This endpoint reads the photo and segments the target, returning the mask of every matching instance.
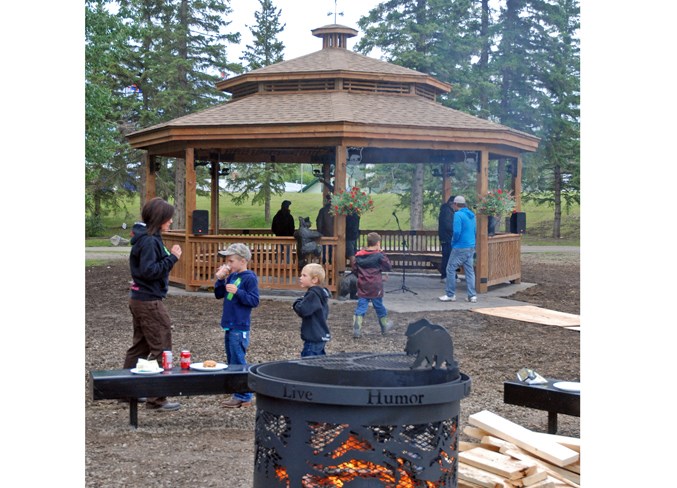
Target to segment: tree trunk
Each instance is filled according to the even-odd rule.
[[[410,227],[411,230],[421,230],[423,227],[423,184],[425,169],[424,164],[416,164],[411,187]]]
[[[481,21],[480,34],[483,40],[484,40],[478,64],[481,79],[486,79],[488,70],[489,58],[489,54],[491,47],[491,40],[489,34],[489,0],[482,0],[481,9]],[[488,118],[489,112],[489,96],[486,87],[482,86],[480,89],[479,98],[479,104],[480,110],[479,117]]]
[[[272,223],[271,216],[271,183],[270,185],[271,175],[272,171],[274,171],[274,166],[270,163],[266,163],[265,178],[263,187],[264,195],[264,216],[265,222],[267,226]]]
[[[562,178],[560,166],[558,164],[554,166],[554,213],[553,232],[552,237],[558,239],[561,235],[561,200]]]
[[[498,160],[497,170],[498,186],[499,189],[504,189],[505,179],[505,173],[506,161],[503,157]],[[496,231],[500,231],[504,229],[503,228],[506,219],[500,219],[499,217],[496,227]]]

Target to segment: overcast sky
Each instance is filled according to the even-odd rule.
[[[314,0],[306,2],[295,0],[274,0],[275,7],[281,10],[280,24],[286,24],[285,29],[278,37],[284,44],[284,60],[290,60],[320,50],[322,46],[322,40],[311,35],[311,30],[334,22],[335,0]],[[233,13],[230,17],[232,21],[227,32],[240,32],[242,37],[239,46],[233,45],[228,47],[228,61],[238,61],[242,51],[248,43],[251,44],[252,39],[249,27],[255,25],[254,13],[260,8],[259,0],[230,0]],[[337,0],[336,4],[338,13],[343,12],[343,16],[336,15],[336,23],[350,27],[358,30],[357,22],[360,17],[367,15],[370,10],[380,3],[380,0]],[[361,36],[358,32],[358,36],[348,39],[348,49],[352,50]]]

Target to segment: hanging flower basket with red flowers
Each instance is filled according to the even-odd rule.
[[[476,207],[477,213],[490,216],[500,217],[511,213],[515,207],[515,200],[512,191],[506,191],[499,189],[492,190],[478,200]]]
[[[362,191],[358,187],[354,187],[347,191],[340,191],[332,195],[331,200],[331,208],[330,213],[335,216],[338,215],[350,215],[355,214],[359,216],[374,209],[374,204],[372,199],[366,192]]]

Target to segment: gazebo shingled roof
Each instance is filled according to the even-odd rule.
[[[346,40],[358,32],[348,27],[332,24],[311,31],[314,35],[323,39],[323,49],[307,55],[261,68],[217,83],[215,88],[233,94],[230,101],[131,133],[127,137],[133,147],[147,151],[146,175],[154,186],[154,157],[159,156],[186,158],[186,229],[190,228],[195,199],[194,163],[198,159],[211,161],[214,167],[221,161],[236,162],[321,163],[326,175],[330,164],[335,164],[335,191],[345,188],[345,173],[348,147],[363,147],[363,163],[395,162],[444,163],[444,198],[450,194],[449,164],[463,160],[466,150],[479,154],[477,194],[485,194],[488,188],[488,159],[510,159],[515,161],[514,185],[521,185],[521,152],[537,150],[539,139],[527,133],[446,107],[436,101],[436,96],[451,91],[451,86],[427,74],[361,55],[347,49]],[[212,210],[218,210],[218,186],[213,183]],[[335,235],[343,235],[345,220],[335,219]],[[218,232],[218,216],[212,215],[212,227]],[[341,239],[336,251],[342,256],[345,244]],[[481,249],[478,253],[478,266],[486,251]],[[518,209],[520,187],[515,187]],[[486,287],[478,283],[478,291],[485,291]],[[484,279],[481,268],[477,280]],[[342,271],[346,266],[339,263],[338,270]],[[153,196],[154,188],[145,197]]]

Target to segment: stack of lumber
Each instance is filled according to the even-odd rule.
[[[486,487],[491,488],[507,488],[522,487],[541,488],[580,487],[580,439],[536,432],[525,428],[487,410],[469,416],[469,425],[462,432],[479,442],[459,442],[458,488]]]

